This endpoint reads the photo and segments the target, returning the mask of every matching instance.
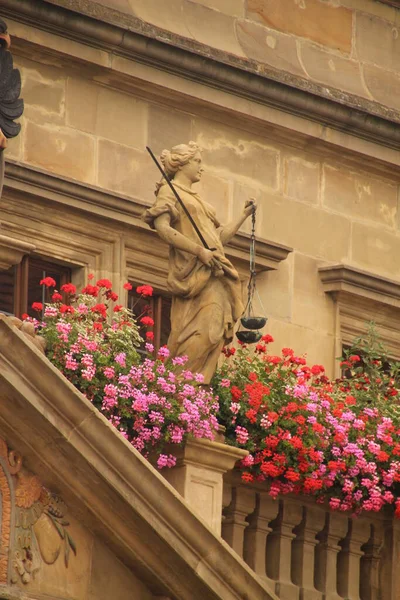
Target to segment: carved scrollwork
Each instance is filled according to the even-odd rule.
[[[41,566],[42,562],[50,565],[55,563],[62,554],[67,568],[71,553],[76,554],[76,546],[68,530],[70,523],[66,516],[67,507],[61,498],[44,487],[38,477],[24,468],[22,457],[18,452],[8,449],[6,442],[0,438],[0,499],[2,503],[0,514],[0,583],[8,583],[8,572],[11,571],[11,583],[20,581],[25,584],[29,583]],[[11,514],[14,510],[13,530],[11,530]],[[11,570],[7,563],[11,554]],[[11,488],[14,500],[12,504]]]

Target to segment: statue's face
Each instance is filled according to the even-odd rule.
[[[204,170],[202,166],[202,161],[200,152],[197,152],[191,160],[188,163],[181,167],[181,171],[187,176],[192,183],[198,182],[199,181]]]

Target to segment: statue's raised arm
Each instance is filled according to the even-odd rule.
[[[218,222],[214,208],[203,199],[192,189],[192,185],[200,180],[203,170],[200,149],[193,141],[188,144],[181,144],[162,152],[161,161],[165,171],[179,195],[184,205],[200,231],[209,249],[203,246],[190,220],[164,178],[157,186],[155,204],[143,214],[143,218],[169,246],[169,272],[167,284],[172,296],[171,321],[171,332],[168,343],[172,356],[188,356],[187,369],[204,374],[205,383],[209,383],[215,371],[222,347],[232,341],[234,325],[243,312],[241,285],[237,271],[226,257],[223,246],[233,237],[253,209],[252,201],[247,202],[240,218],[224,227]]]

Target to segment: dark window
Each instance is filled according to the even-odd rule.
[[[167,295],[156,293],[150,297],[141,297],[133,290],[129,292],[128,301],[128,306],[132,311],[138,320],[138,324],[140,327],[140,318],[145,315],[151,316],[155,323],[152,329],[154,333],[154,344],[156,352],[162,346],[167,344],[168,339],[171,328],[170,318],[171,298]],[[147,327],[141,327],[140,332],[141,336],[145,338]]]
[[[32,316],[38,316],[31,308],[32,302],[42,302],[51,300],[50,296],[54,289],[49,290],[40,285],[40,280],[46,277],[52,277],[56,282],[56,289],[60,290],[63,284],[71,281],[71,269],[60,264],[52,262],[36,257],[25,256],[20,264],[4,272],[0,272],[0,312],[6,312],[21,317],[22,313],[27,313]]]

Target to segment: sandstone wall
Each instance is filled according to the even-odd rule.
[[[98,0],[98,4],[111,10],[104,13],[104,19],[114,22],[121,21],[120,14],[136,17],[146,22],[166,30],[170,33],[230,54],[254,62],[259,73],[270,69],[288,73],[307,82],[328,86],[343,92],[342,100],[346,101],[346,94],[352,94],[400,110],[400,65],[399,10],[376,0],[173,0],[163,3],[158,0]],[[70,0],[49,0],[57,5],[70,6]]]

